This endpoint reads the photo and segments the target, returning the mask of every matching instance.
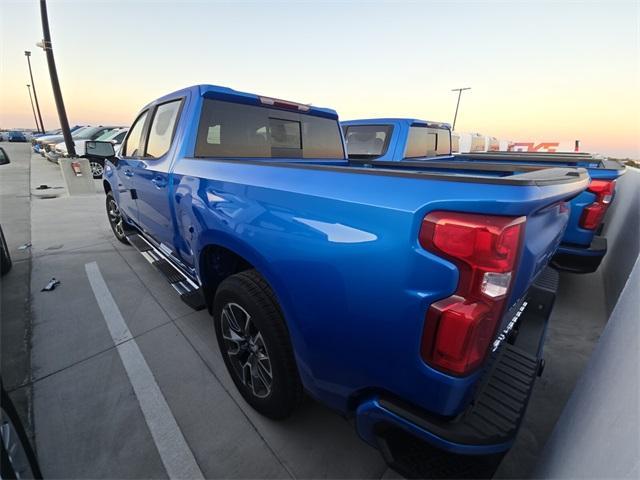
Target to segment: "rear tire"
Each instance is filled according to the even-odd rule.
[[[213,316],[217,339],[225,364],[236,386],[243,397],[255,410],[267,417],[274,419],[283,419],[289,416],[301,402],[303,391],[285,321],[273,292],[262,276],[256,270],[249,270],[231,276],[224,280],[218,288],[214,299]]]
[[[121,214],[112,192],[108,192],[106,196],[106,207],[109,223],[116,238],[121,242],[128,245],[129,243],[126,237],[129,234],[133,232],[133,228],[126,224]]]

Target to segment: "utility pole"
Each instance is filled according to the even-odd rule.
[[[44,134],[45,132],[44,126],[42,121],[42,117],[40,112],[35,85],[33,78],[30,62],[31,51],[25,51],[24,53],[27,58],[30,76],[31,82],[33,89],[33,95],[35,99],[35,103],[38,114],[39,122],[40,120],[40,126],[36,120],[37,129]]]
[[[456,123],[458,112],[460,102],[462,91],[471,89],[471,87],[463,87],[465,88],[460,88],[452,89],[452,91],[458,91],[458,98],[455,113],[452,128],[452,132],[453,130],[454,132]]]
[[[73,138],[72,139],[59,82],[53,53],[49,27],[48,20],[46,0],[40,0],[41,17],[43,30],[43,36],[42,47],[46,53],[50,76],[61,128],[68,154],[71,158],[76,156]]]
[[[27,86],[29,94],[31,104],[35,122],[36,124],[36,129],[39,133],[40,129],[40,128],[38,124],[38,120],[37,119],[33,101],[33,98],[31,94],[31,85],[29,84],[25,85]]]

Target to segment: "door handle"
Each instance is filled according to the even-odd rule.
[[[126,170],[123,170],[123,174],[128,177],[132,177],[133,175],[133,171],[128,169],[124,169]]]
[[[162,178],[164,177],[155,177],[150,181],[158,188],[164,188],[167,184],[166,179]]]

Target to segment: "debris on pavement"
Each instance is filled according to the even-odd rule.
[[[52,277],[52,278],[49,282],[41,291],[41,292],[54,290],[57,286],[61,284],[61,282],[54,277]]]
[[[28,249],[32,247],[32,243],[30,242],[28,242],[18,247],[18,250],[24,250]]]

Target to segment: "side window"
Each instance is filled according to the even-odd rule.
[[[436,129],[437,140],[436,151],[436,155],[451,155],[451,134],[449,130],[443,129]]]
[[[423,157],[431,155],[434,155],[436,147],[436,134],[429,132],[426,127],[421,127],[411,126],[410,128],[405,155],[405,158],[412,158]]]
[[[161,157],[166,154],[170,147],[176,121],[181,102],[181,100],[177,100],[159,105],[156,109],[149,133],[145,155],[146,157],[157,158]]]
[[[137,118],[132,127],[129,131],[129,134],[122,148],[122,156],[127,157],[131,157],[136,156],[140,153],[138,151],[140,143],[142,133],[148,112],[146,111]]]

